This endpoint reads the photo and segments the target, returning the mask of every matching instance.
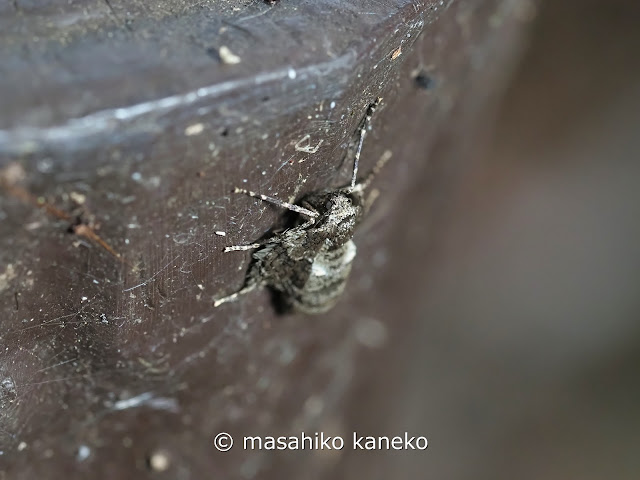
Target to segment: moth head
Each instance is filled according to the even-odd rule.
[[[350,195],[340,192],[327,197],[324,202],[325,212],[323,216],[323,228],[330,233],[329,243],[334,244],[337,246],[341,245],[352,237],[354,228],[356,224],[361,208],[355,204]]]
[[[356,212],[354,203],[351,197],[342,193],[337,193],[337,194],[330,196],[327,200],[325,204],[327,215],[337,224],[339,224],[346,219],[353,217]]]

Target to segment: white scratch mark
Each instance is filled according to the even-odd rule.
[[[146,392],[127,399],[117,401],[113,404],[112,409],[117,411],[145,406],[150,408],[175,412],[179,411],[178,405],[176,399],[165,397],[157,397],[151,392]]]
[[[147,284],[160,274],[163,271],[173,263],[180,258],[180,254],[168,263],[149,278],[143,282],[139,284],[129,288],[123,290],[123,292],[128,292],[145,285]]]
[[[295,145],[295,149],[296,151],[314,154],[316,153],[323,142],[322,138],[315,146],[311,147],[311,138],[309,134],[304,135]]]
[[[75,358],[70,358],[70,359],[60,362],[56,364],[52,365],[49,366],[36,371],[36,373],[42,372],[68,363],[73,361],[77,359]]]
[[[346,54],[320,64],[315,64],[295,70],[289,67],[244,78],[235,79],[200,88],[181,94],[173,95],[128,106],[101,110],[79,117],[70,119],[61,124],[47,127],[22,126],[11,129],[0,130],[0,152],[17,154],[36,150],[52,143],[66,143],[97,135],[112,135],[113,128],[122,124],[143,120],[147,117],[148,122],[136,124],[136,128],[128,127],[128,133],[139,133],[145,131],[157,131],[161,128],[156,117],[177,109],[186,107],[199,102],[212,100],[224,96],[233,91],[279,81],[287,78],[308,77],[319,75],[328,76],[332,71],[346,68],[352,64],[355,53],[351,51]]]

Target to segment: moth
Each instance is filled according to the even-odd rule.
[[[386,161],[390,158],[392,152],[386,151],[372,170],[361,182],[357,180],[358,169],[363,143],[375,111],[382,99],[378,97],[368,108],[359,128],[359,139],[354,159],[352,176],[350,185],[335,189],[327,189],[306,195],[297,205],[241,188],[235,188],[234,192],[251,196],[289,210],[297,214],[292,227],[256,243],[225,247],[224,252],[254,250],[244,285],[239,291],[214,301],[214,307],[234,300],[258,288],[269,287],[275,294],[281,309],[313,314],[326,312],[334,306],[344,291],[356,253],[356,246],[353,240],[355,230],[377,196],[376,190],[365,199],[365,192]]]

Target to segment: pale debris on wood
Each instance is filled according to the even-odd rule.
[[[72,191],[69,195],[72,201],[79,205],[83,205],[84,204],[86,200],[86,196],[85,195],[78,192]]]
[[[190,136],[197,135],[203,132],[204,128],[204,124],[200,123],[195,123],[197,124],[188,125],[190,126],[186,127],[184,132],[186,136]]]
[[[159,472],[163,472],[167,470],[170,466],[170,459],[168,454],[164,451],[155,451],[149,458],[149,467],[154,471]]]
[[[235,54],[226,46],[221,46],[219,49],[219,56],[222,62],[226,64],[237,64],[241,62],[241,58]]]

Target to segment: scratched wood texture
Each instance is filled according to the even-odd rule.
[[[385,455],[368,456],[352,452],[246,452],[237,446],[228,453],[215,452],[211,439],[221,431],[235,435],[283,435],[318,431],[348,437],[356,430],[377,434],[421,428],[417,425],[391,425],[385,413],[416,404],[396,380],[407,370],[405,344],[420,319],[417,295],[437,254],[431,247],[457,175],[487,124],[528,24],[527,2],[506,0],[382,1],[184,1],[130,2],[120,1],[14,0],[0,5],[0,478],[335,478],[403,474],[402,465]],[[375,184],[381,195],[355,238],[359,251],[347,290],[337,308],[322,316],[276,315],[267,292],[257,292],[213,310],[212,300],[241,286],[249,259],[247,253],[221,253],[225,245],[252,242],[283,223],[283,211],[231,193],[235,185],[292,200],[317,189],[346,184],[351,166],[343,157],[367,105],[378,95],[384,99],[365,144],[361,171],[366,173],[387,149],[393,158]]]

